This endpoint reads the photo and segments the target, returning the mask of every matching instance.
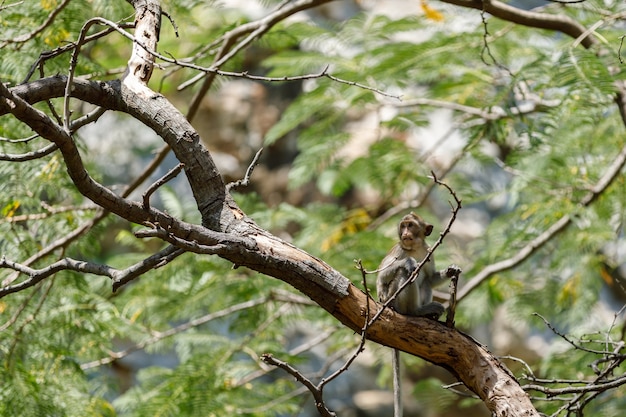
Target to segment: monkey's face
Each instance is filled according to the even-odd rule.
[[[417,215],[411,212],[409,215],[404,216],[399,225],[398,230],[399,238],[401,247],[405,250],[413,251],[418,246],[424,246],[424,238],[432,233],[433,226],[427,223]]]

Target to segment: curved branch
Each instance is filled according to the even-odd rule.
[[[242,49],[255,39],[261,36],[277,23],[296,12],[328,2],[333,0],[300,0],[280,8],[271,14],[257,21],[241,25],[222,36],[222,45],[211,67],[217,69],[222,65],[238,51]],[[192,99],[188,112],[188,119],[192,120],[195,116],[203,98],[209,90],[215,78],[215,73],[200,74],[179,87],[180,90],[204,78],[206,78],[199,90]],[[233,48],[233,46],[239,38],[252,32],[255,36],[249,36]]]
[[[593,35],[588,33],[585,27],[576,21],[567,16],[550,14],[523,10],[509,5],[496,0],[441,0],[442,2],[464,7],[477,9],[488,13],[497,18],[524,26],[561,32],[575,39],[579,38],[582,45],[587,49],[598,42]]]
[[[0,161],[18,162],[22,162],[36,159],[41,158],[50,154],[57,149],[57,144],[52,143],[38,150],[25,153],[21,154],[6,154],[0,153]]]

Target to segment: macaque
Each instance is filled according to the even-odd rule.
[[[403,217],[398,226],[398,233],[399,241],[389,252],[381,262],[377,279],[377,291],[380,302],[385,302],[394,295],[397,291],[409,278],[418,265],[426,256],[429,248],[425,241],[426,237],[432,233],[433,227],[416,214],[412,212]],[[434,262],[431,257],[423,266],[416,280],[401,291],[390,305],[393,310],[399,313],[412,316],[424,316],[437,319],[444,313],[444,307],[439,303],[432,301],[432,287],[439,285],[452,275],[447,270],[439,272],[435,270]]]
[[[403,217],[398,226],[398,234],[399,240],[383,259],[378,269],[377,284],[377,291],[380,302],[385,302],[394,296],[398,290],[410,277],[419,264],[426,256],[429,248],[425,241],[426,237],[432,233],[433,227],[416,214],[412,212]],[[441,272],[435,270],[434,262],[432,257],[423,266],[414,282],[408,285],[396,295],[390,306],[393,310],[401,314],[413,316],[424,316],[437,320],[444,312],[443,305],[432,300],[432,287],[441,283],[455,274],[457,267],[452,266]],[[394,417],[402,417],[400,370],[399,351],[394,349],[392,358],[394,394]]]

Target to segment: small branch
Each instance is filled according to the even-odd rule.
[[[495,121],[511,116],[518,116],[530,114],[539,111],[544,111],[548,109],[557,107],[561,102],[558,100],[541,100],[524,102],[507,109],[497,106],[493,106],[486,110],[479,108],[442,100],[423,98],[414,98],[395,105],[395,107],[402,108],[418,106],[428,106],[456,111],[481,118],[482,120]]]
[[[46,156],[54,152],[59,147],[54,143],[52,143],[38,150],[25,153],[21,154],[8,154],[0,153],[0,161],[17,162],[21,162],[38,159]]]
[[[237,249],[235,249],[226,244],[206,245],[200,244],[194,241],[187,241],[173,235],[158,225],[154,225],[154,229],[147,229],[136,231],[135,236],[139,238],[145,238],[154,237],[159,238],[173,245],[181,248],[187,251],[200,254],[223,255]]]
[[[92,220],[64,236],[54,241],[24,261],[20,262],[22,266],[28,266],[39,260],[40,260],[49,255],[57,249],[67,247],[72,242],[77,239],[96,225],[106,216],[107,212],[98,207],[95,217]],[[16,272],[1,282],[1,286],[5,287],[14,281],[19,277],[19,272]]]
[[[248,167],[245,174],[244,178],[240,180],[227,184],[226,190],[229,194],[233,188],[234,189],[243,186],[245,187],[249,185],[251,176],[254,170],[258,163],[263,150],[262,146],[256,153],[252,161]]]
[[[41,269],[34,269],[21,264],[6,260],[3,256],[0,260],[0,268],[8,268],[29,276],[29,278],[17,284],[0,288],[0,298],[10,294],[33,286],[48,277],[53,275],[62,270],[67,270],[104,276],[113,277],[117,270],[108,266],[66,258],[51,264]]]
[[[112,291],[115,292],[122,286],[134,279],[139,277],[152,269],[156,269],[164,266],[173,261],[177,257],[186,252],[185,250],[174,246],[169,246],[160,251],[124,270],[116,272],[112,285]]]
[[[8,217],[0,218],[0,223],[15,223],[24,221],[37,220],[45,219],[57,214],[70,212],[75,211],[96,210],[99,208],[94,205],[72,206],[62,207],[52,207],[42,202],[42,207],[46,210],[45,212],[20,215]]]
[[[106,112],[106,108],[102,107],[97,107],[97,108],[75,120],[71,123],[70,128],[71,131],[74,132],[86,125],[97,120]]]
[[[266,363],[281,368],[292,376],[309,390],[313,396],[317,410],[323,417],[336,417],[336,413],[329,410],[324,403],[322,393],[322,389],[316,386],[307,378],[296,369],[287,363],[275,358],[270,354],[262,354],[261,359]]]
[[[338,327],[332,327],[299,345],[291,349],[286,354],[290,356],[295,356],[311,350],[330,338],[338,329]],[[275,367],[265,366],[264,362],[258,362],[261,369],[250,373],[246,375],[232,384],[233,387],[240,387],[256,379],[264,376],[276,369]],[[271,298],[278,300],[277,298]]]
[[[180,163],[169,171],[162,177],[154,183],[144,192],[142,197],[143,201],[143,208],[148,211],[150,210],[150,197],[157,189],[165,184],[177,176],[181,172],[185,165],[184,163]]]
[[[402,96],[393,94],[387,93],[379,89],[362,84],[357,82],[345,80],[329,74],[324,70],[324,76],[334,81],[351,86],[353,86],[376,93],[380,95],[400,100]]]
[[[457,302],[457,289],[459,277],[460,275],[456,273],[452,275],[449,287],[449,305],[447,311],[446,326],[450,328],[455,328],[455,313]]]
[[[595,354],[606,355],[612,352],[600,351],[586,348],[578,344],[569,338],[564,334],[560,332],[540,314],[535,312],[533,315],[538,317],[543,320],[544,323],[552,332],[560,337],[571,345],[576,349]]]
[[[35,134],[26,138],[18,139],[11,139],[3,137],[0,138],[1,143],[2,142],[11,143],[15,144],[16,143],[27,143],[41,136],[37,134]]]
[[[0,268],[8,268],[29,276],[29,278],[17,284],[8,286],[4,286],[0,288],[0,298],[15,292],[20,291],[33,286],[46,278],[51,276],[61,271],[66,270],[109,277],[113,279],[114,290],[118,288],[125,283],[143,274],[149,270],[159,268],[170,262],[185,251],[174,246],[169,246],[161,251],[123,270],[119,270],[106,265],[66,258],[53,263],[41,269],[37,269],[31,268],[25,265],[6,260],[3,256],[0,260]]]
[[[523,10],[496,0],[442,0],[443,2],[469,8],[473,8],[488,13],[497,18],[525,26],[562,32],[575,39],[584,33],[586,28],[576,21],[569,17],[564,15],[554,15],[550,14]],[[596,38],[591,35],[584,38],[581,42],[585,48],[589,48],[597,42]]]
[[[43,77],[43,63],[48,60],[60,55],[75,48],[77,43],[72,42],[68,44],[57,48],[51,51],[46,51],[41,53],[36,61],[31,66],[26,76],[22,81],[21,84],[27,83],[39,67]],[[102,31],[86,37],[84,43],[85,44],[105,36],[115,31],[115,29],[108,27]],[[134,27],[134,24],[124,23],[118,26],[122,29]]]
[[[0,153],[0,161],[21,162],[41,158],[50,154],[59,148],[56,144],[52,143],[45,147],[38,150],[20,154],[4,154]],[[70,126],[71,133],[75,131],[81,127],[98,119],[106,110],[106,109],[99,107],[91,112],[72,122]],[[40,136],[36,134],[24,139],[14,140],[6,139],[5,141],[12,143],[19,143],[28,142]]]
[[[269,354],[262,355],[261,359],[268,364],[279,367],[295,377],[297,381],[301,382],[312,394],[317,408],[320,414],[324,416],[335,416],[336,414],[328,409],[324,402],[323,395],[323,391],[325,386],[332,381],[348,370],[351,365],[364,350],[370,319],[370,310],[368,301],[366,309],[364,325],[361,332],[361,339],[356,349],[348,359],[335,371],[327,377],[322,378],[317,385],[303,375],[295,368],[286,363],[275,358]],[[357,268],[362,272],[363,284],[367,297],[370,298],[366,277],[367,273],[363,267],[360,260],[356,260]],[[334,363],[334,360],[328,363],[330,364]]]
[[[212,48],[221,43],[221,47],[217,54],[212,66],[217,69],[254,40],[261,37],[264,33],[271,29],[274,25],[288,17],[300,11],[326,3],[332,0],[299,0],[286,5],[282,4],[268,15],[256,21],[241,25],[225,33],[221,38],[209,45]],[[213,81],[213,77],[208,76],[196,95],[194,97],[191,104],[189,113],[191,117],[195,116],[199,103],[208,90]],[[190,80],[180,85],[179,90],[186,88],[194,84],[206,76],[206,74],[199,74]],[[236,40],[251,33],[255,36],[248,36],[236,45]]]

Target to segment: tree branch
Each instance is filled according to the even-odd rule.
[[[113,280],[113,286],[114,290],[118,288],[122,285],[152,269],[160,268],[170,262],[175,258],[186,251],[173,246],[170,246],[123,270],[116,269],[106,265],[66,258],[53,263],[41,269],[35,269],[22,264],[6,260],[3,256],[0,260],[0,268],[8,268],[29,276],[29,278],[17,284],[0,287],[0,298],[13,293],[18,292],[33,286],[60,271],[66,270],[109,277]]]
[[[509,5],[496,0],[441,0],[442,2],[464,7],[468,8],[472,8],[486,12],[497,18],[507,21],[525,26],[541,29],[557,31],[564,33],[575,39],[579,38],[586,33],[586,28],[576,21],[564,15],[555,15],[544,13],[523,10]],[[585,48],[589,48],[597,42],[595,38],[591,33],[581,39],[581,43]]]

